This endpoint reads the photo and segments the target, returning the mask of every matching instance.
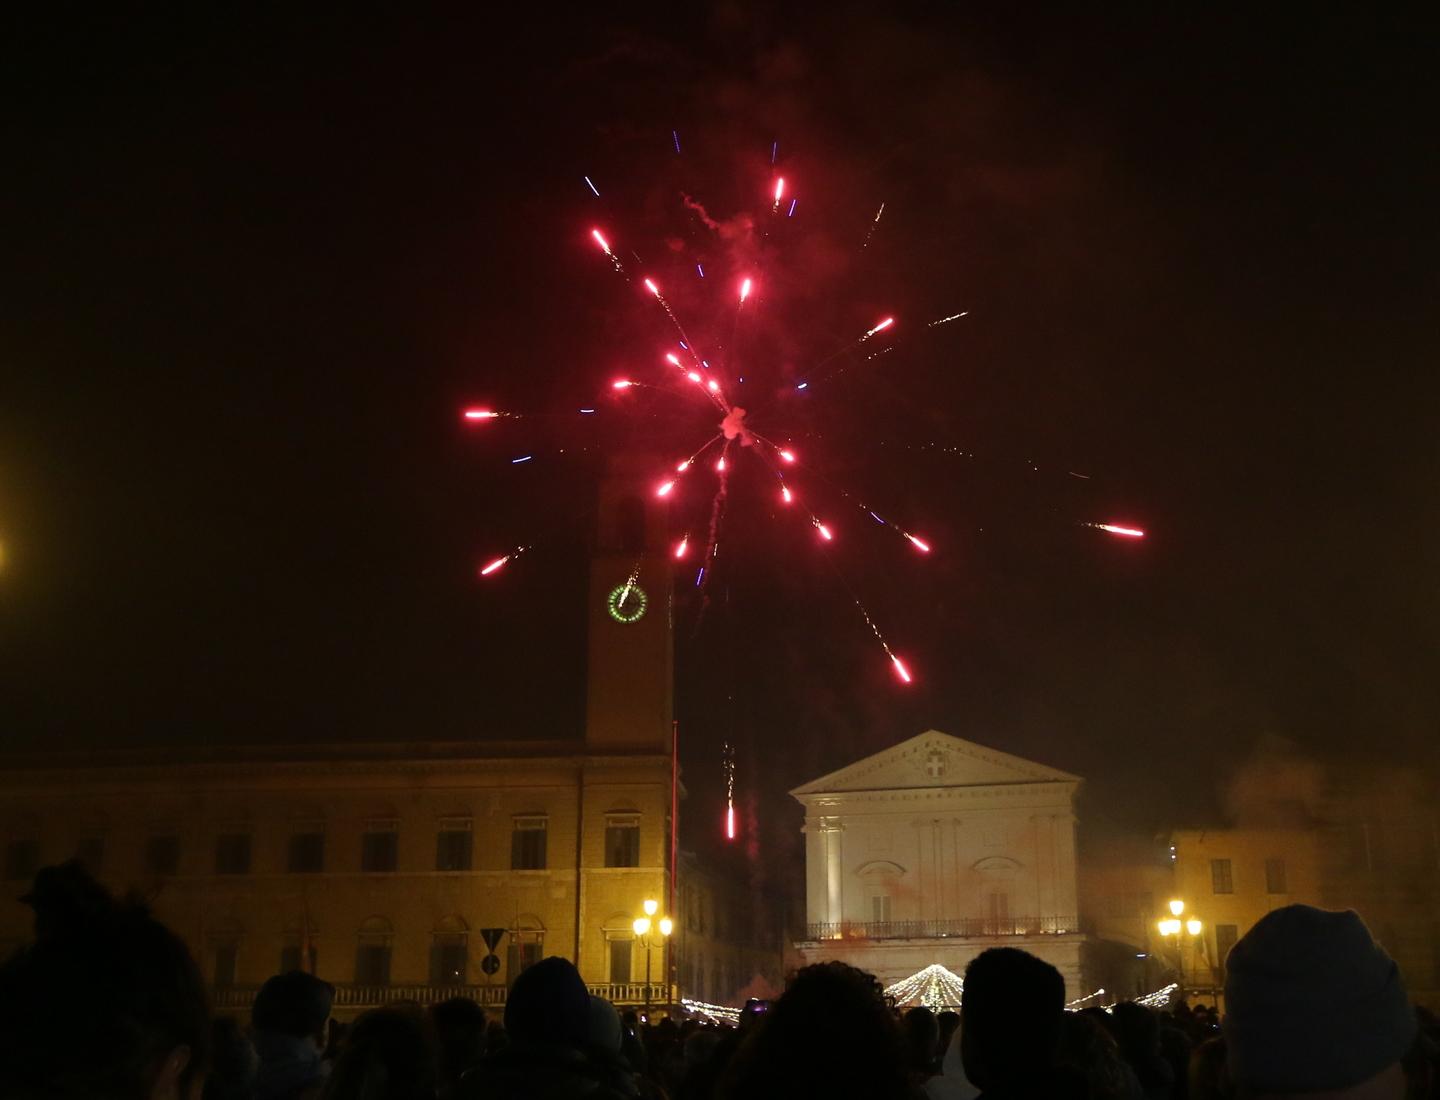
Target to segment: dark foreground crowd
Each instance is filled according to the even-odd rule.
[[[258,992],[249,1026],[209,1014],[202,980],[183,943],[135,901],[115,901],[75,864],[42,870],[26,900],[35,911],[35,941],[0,965],[0,1100],[107,1098],[138,1100],[757,1100],[816,1097],[934,1100],[1052,1097],[1067,1100],[1249,1100],[1269,1096],[1331,1100],[1440,1100],[1436,1019],[1410,1004],[1397,969],[1356,915],[1295,906],[1273,911],[1236,945],[1228,959],[1224,1019],[1200,1006],[1159,1013],[1133,1003],[1067,1013],[1063,980],[1054,967],[1023,951],[1000,947],[982,952],[966,969],[961,1013],[892,1010],[873,976],[836,962],[802,968],[768,1011],[746,1010],[737,1029],[668,1020],[649,1026],[589,993],[572,963],[546,958],[516,978],[500,1024],[467,999],[373,1010],[344,1028],[331,1020],[332,986],[299,971],[274,977]]]

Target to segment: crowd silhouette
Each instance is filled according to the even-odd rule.
[[[1064,1100],[1440,1100],[1440,1029],[1434,1016],[1410,1003],[1398,970],[1356,914],[1294,905],[1271,912],[1234,946],[1227,961],[1224,1013],[1183,1003],[1161,1012],[1133,1003],[1067,1012],[1064,982],[1056,968],[1021,949],[992,947],[966,967],[960,1012],[896,1011],[873,976],[836,961],[801,968],[772,1006],[749,1005],[734,1028],[668,1018],[646,1022],[589,993],[575,966],[560,957],[545,958],[516,977],[500,1021],[466,998],[372,1010],[343,1026],[332,1019],[333,987],[302,971],[273,976],[257,993],[249,1021],[210,1015],[202,979],[183,942],[135,899],[115,900],[76,863],[42,869],[24,900],[34,910],[34,939],[0,965],[0,1100],[107,1098],[134,1100],[759,1100],[808,1097],[953,1100],[1055,1097]]]

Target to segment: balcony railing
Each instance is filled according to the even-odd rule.
[[[1015,937],[1068,934],[1080,931],[1080,923],[1077,917],[964,918],[939,920],[870,922],[825,922],[808,924],[806,930],[806,940],[874,940]]]
[[[369,1008],[402,1003],[430,1005],[458,996],[467,997],[486,1007],[504,1007],[508,991],[506,985],[442,985],[420,984],[366,985],[336,982],[334,1006],[338,1008]],[[664,983],[642,983],[602,983],[588,985],[591,994],[605,998],[617,1006],[634,1007],[672,1003],[674,998]],[[250,1009],[259,988],[254,986],[234,986],[211,990],[213,1007],[223,1010]]]

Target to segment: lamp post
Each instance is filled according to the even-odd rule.
[[[636,918],[633,922],[632,927],[645,952],[646,971],[645,976],[645,1011],[648,1019],[651,1006],[651,951],[654,945],[652,929],[657,930],[661,938],[661,943],[668,949],[668,941],[673,928],[673,922],[668,916],[660,917],[657,922],[653,919],[659,908],[658,901],[648,899],[643,902],[644,915]]]
[[[1182,922],[1181,917],[1185,910],[1184,900],[1174,899],[1169,902],[1170,918],[1161,919],[1157,926],[1162,938],[1175,937],[1175,954],[1177,966],[1177,986],[1182,999],[1184,995],[1185,976],[1183,966],[1183,939],[1181,935],[1182,929],[1194,940],[1201,933],[1203,926],[1201,921],[1193,916]]]

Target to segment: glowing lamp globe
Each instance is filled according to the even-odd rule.
[[[673,921],[668,917],[662,917],[659,922],[659,930],[662,936],[668,937],[673,932]]]
[[[1178,917],[1184,912],[1184,901],[1176,899],[1169,902],[1169,908],[1172,915]]]
[[[646,899],[643,904],[644,913],[649,917],[653,917],[658,910],[658,901],[651,899]]]
[[[633,922],[633,930],[636,936],[644,936],[650,931],[651,923],[648,917],[638,917]]]

